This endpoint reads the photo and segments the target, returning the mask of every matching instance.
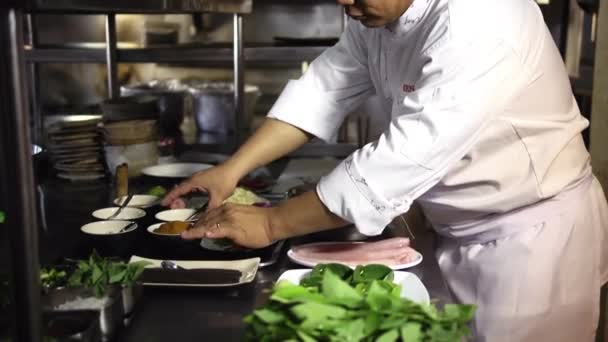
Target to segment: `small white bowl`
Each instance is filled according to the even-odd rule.
[[[130,202],[128,203],[127,207],[149,208],[160,203],[160,198],[156,196],[150,195],[134,195]],[[126,200],[126,196],[124,196],[115,199],[113,203],[116,205],[120,206],[122,202]]]
[[[184,221],[192,215],[196,210],[194,209],[185,208],[181,209],[173,209],[162,211],[156,214],[155,218],[161,221],[169,222],[172,221]]]
[[[164,234],[155,232],[154,230],[159,228],[164,222],[162,223],[157,223],[150,226],[147,229],[148,232],[157,236],[168,237],[181,237],[181,234]]]
[[[145,211],[139,208],[133,207],[124,207],[118,215],[110,220],[135,220],[143,217],[147,214]],[[111,216],[120,208],[118,207],[110,207],[108,208],[99,209],[91,213],[93,217],[103,220],[107,220]]]
[[[124,227],[133,222],[129,221],[119,220],[111,220],[109,221],[99,221],[86,224],[81,227],[81,232],[92,235],[119,235],[128,233],[133,231],[138,228],[136,223],[130,228],[126,231],[118,233]]]

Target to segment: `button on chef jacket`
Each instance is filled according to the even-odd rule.
[[[331,212],[355,224],[361,232],[370,235],[379,234],[392,219],[408,210],[413,200],[418,199],[426,215],[440,233],[454,237],[479,235],[486,226],[474,224],[485,218],[508,212],[553,196],[580,178],[589,165],[589,157],[579,133],[589,124],[580,114],[562,61],[537,5],[531,0],[416,0],[397,22],[382,28],[368,28],[353,20],[349,22],[338,43],[319,56],[300,79],[290,81],[269,113],[269,117],[289,123],[324,140],[329,140],[335,135],[345,116],[371,95],[378,95],[391,115],[391,123],[378,140],[359,149],[319,182],[316,193]]]

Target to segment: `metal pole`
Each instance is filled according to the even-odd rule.
[[[244,140],[244,122],[245,118],[244,107],[244,52],[243,45],[242,22],[242,14],[234,14],[233,41],[233,50],[234,54],[233,58],[234,68],[234,85],[235,89],[234,94],[235,109],[234,132],[234,149],[236,150]]]
[[[602,185],[604,190],[608,192],[608,155],[605,150],[608,145],[608,2],[600,2],[600,6],[598,16],[598,28],[595,50],[594,81],[593,82],[592,107],[590,134],[590,149],[594,173]]]
[[[608,191],[608,156],[606,153],[606,146],[608,146],[608,2],[604,1],[599,3],[599,10],[597,18],[597,37],[595,49],[595,58],[592,103],[591,123],[590,134],[591,146],[590,150],[594,173],[602,184],[604,191]],[[602,290],[601,303],[601,308],[602,312],[599,324],[598,335],[598,341],[608,341],[608,288],[605,283]]]
[[[117,64],[117,44],[116,23],[115,14],[111,13],[106,16],[106,61],[107,69],[108,91],[109,98],[114,98],[119,97],[118,73]]]
[[[30,102],[32,112],[33,132],[33,141],[39,145],[43,140],[43,120],[41,108],[40,98],[39,75],[38,71],[39,67],[36,63],[29,63],[27,66],[28,70]],[[33,49],[37,48],[38,44],[38,37],[34,14],[27,14],[26,19],[28,30],[27,44]]]
[[[23,53],[23,13],[18,9],[0,9],[1,16],[0,39],[0,99],[0,143],[0,189],[0,205],[6,209],[7,216],[6,225],[10,241],[11,286],[15,341],[41,341],[38,229],[31,148],[30,115],[28,106]]]

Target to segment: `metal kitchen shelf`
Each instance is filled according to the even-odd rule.
[[[242,14],[251,13],[253,5],[253,0],[32,0],[30,5],[27,10],[31,12],[50,12],[73,13],[139,13],[144,14],[159,13],[192,13],[205,12],[228,13],[235,13]]]
[[[222,47],[152,47],[150,48],[125,48],[116,50],[116,62],[122,63],[233,63],[234,48]],[[244,60],[249,63],[279,62],[284,63],[300,63],[304,61],[311,61],[321,54],[329,46],[306,46],[302,47],[272,46],[265,47],[244,47]],[[30,48],[25,51],[26,62],[35,63],[107,63],[106,48],[40,48],[34,49]]]

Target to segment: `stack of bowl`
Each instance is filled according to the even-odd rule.
[[[103,119],[103,126],[102,131],[105,144],[105,157],[109,168],[113,173],[118,165],[125,163],[129,164],[129,177],[139,176],[142,169],[149,166],[157,164],[158,160],[158,97],[147,96],[132,96],[109,100],[102,103]]]

